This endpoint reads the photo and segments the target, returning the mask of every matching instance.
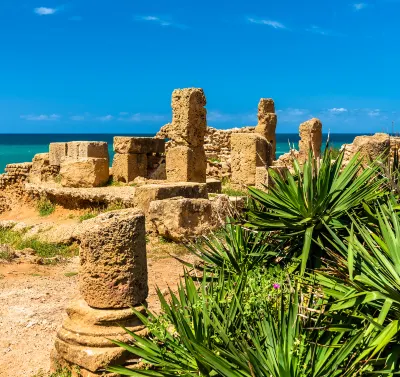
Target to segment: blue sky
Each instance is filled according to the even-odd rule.
[[[400,131],[400,46],[400,0],[381,0],[357,2],[339,0],[333,1],[256,0],[236,1],[205,0],[197,2],[179,0],[127,1],[77,0],[70,2],[47,0],[0,0],[0,132],[120,133],[153,132],[171,119],[170,99],[173,88],[202,87],[206,93],[209,125],[221,128],[256,124],[257,103],[261,97],[273,97],[278,111],[278,132],[296,132],[300,123],[314,116],[323,120],[324,131],[364,133],[389,131],[394,120],[396,130]]]

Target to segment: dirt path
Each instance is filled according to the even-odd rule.
[[[66,315],[65,309],[72,298],[78,294],[77,276],[72,274],[78,272],[79,258],[75,257],[66,264],[55,266],[42,266],[27,264],[8,264],[0,265],[0,377],[32,377],[41,369],[47,371],[49,366],[49,357],[56,333]],[[148,298],[149,306],[152,310],[158,310],[158,302],[155,288],[156,284],[163,290],[169,286],[175,287],[182,273],[182,266],[175,259],[150,250],[148,260],[150,293]]]

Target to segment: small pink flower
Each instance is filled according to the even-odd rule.
[[[278,289],[280,289],[280,284],[276,283],[274,283],[273,286],[273,288],[277,290]]]

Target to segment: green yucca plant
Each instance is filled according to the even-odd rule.
[[[374,360],[375,364],[381,364],[382,368],[380,372],[384,375],[400,374],[400,350],[399,346],[400,338],[400,219],[390,201],[385,205],[380,207],[376,215],[380,227],[371,229],[352,216],[353,223],[346,239],[341,239],[331,231],[330,238],[330,244],[334,251],[330,256],[334,262],[316,275],[325,292],[338,301],[332,306],[332,311],[340,311],[354,308],[359,305],[363,305],[362,315],[371,323],[366,333],[370,338],[370,346],[358,356],[357,360],[361,360],[367,357]]]
[[[279,238],[275,238],[273,234],[257,232],[253,230],[247,229],[236,223],[235,220],[227,218],[225,227],[216,234],[201,238],[200,241],[194,244],[188,245],[190,252],[198,257],[204,263],[193,265],[182,261],[186,266],[200,270],[206,269],[209,273],[218,274],[222,269],[226,277],[231,273],[239,275],[251,270],[256,267],[266,264],[274,258],[278,253],[278,249],[282,246],[282,242]]]
[[[327,146],[321,162],[314,159],[311,153],[308,160],[301,167],[298,161],[294,160],[294,174],[287,174],[283,177],[270,169],[275,185],[267,193],[253,188],[249,189],[251,196],[254,200],[256,206],[249,210],[246,226],[262,231],[281,231],[281,237],[290,239],[290,247],[283,251],[287,255],[301,255],[301,273],[305,272],[306,266],[319,267],[321,244],[325,241],[322,235],[327,233],[329,228],[339,231],[349,224],[348,211],[356,209],[362,210],[362,204],[371,202],[383,195],[382,188],[383,178],[378,178],[378,167],[373,164],[363,170],[358,155],[354,156],[343,170],[342,165],[345,151],[340,152],[336,160],[332,161],[330,148]]]
[[[180,285],[177,296],[172,293],[169,304],[159,292],[163,313],[158,317],[149,312],[147,317],[135,312],[150,331],[150,337],[146,338],[130,333],[135,342],[130,345],[116,341],[114,343],[143,359],[148,368],[140,370],[131,370],[121,367],[109,367],[109,371],[129,376],[218,376],[235,377],[244,376],[301,377],[354,376],[359,375],[352,360],[365,347],[363,327],[357,326],[357,319],[350,317],[324,315],[324,301],[316,296],[303,294],[287,282],[288,288],[280,287],[274,301],[263,307],[261,301],[250,317],[245,314],[246,287],[253,284],[252,279],[242,275],[228,281],[222,277],[210,282],[204,279],[198,288],[195,282],[186,274],[184,283]]]

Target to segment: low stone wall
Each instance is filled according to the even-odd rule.
[[[4,189],[11,185],[23,183],[27,178],[32,167],[32,163],[26,163],[20,163],[10,164],[6,165],[5,172],[4,174],[0,174],[0,189]]]

